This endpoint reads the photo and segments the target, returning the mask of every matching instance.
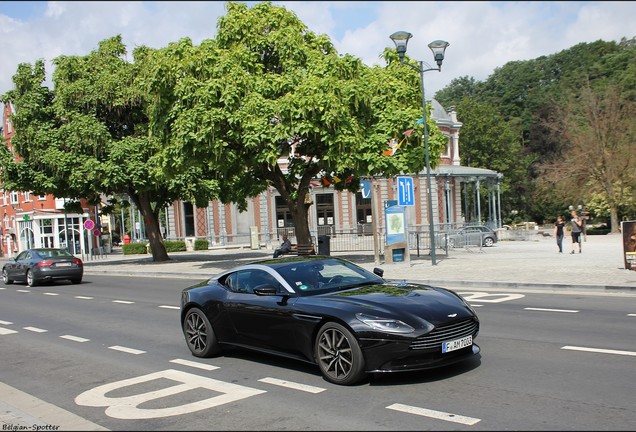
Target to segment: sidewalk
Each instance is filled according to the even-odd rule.
[[[620,234],[594,236],[588,235],[582,245],[583,253],[570,254],[571,246],[569,238],[564,239],[564,254],[558,254],[555,239],[537,234],[533,239],[522,241],[501,241],[489,248],[459,248],[451,250],[448,255],[442,250],[437,252],[435,266],[427,251],[421,251],[419,258],[416,251],[411,251],[410,261],[390,264],[385,263],[382,256],[376,265],[373,251],[333,252],[332,256],[346,258],[369,270],[379,266],[385,270],[384,276],[388,279],[407,279],[437,285],[453,287],[556,288],[566,287],[608,289],[636,289],[636,271],[624,269],[622,238]],[[265,249],[255,250],[243,249],[214,249],[203,251],[170,253],[170,261],[154,263],[150,255],[122,255],[120,249],[106,256],[85,260],[85,276],[105,274],[152,277],[172,277],[201,280],[234,266],[265,258],[271,258],[273,251]]]

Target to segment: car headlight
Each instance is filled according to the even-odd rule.
[[[414,328],[407,324],[399,320],[395,319],[381,318],[361,313],[357,313],[356,318],[373,329],[389,333],[397,333],[404,334],[413,332]]]

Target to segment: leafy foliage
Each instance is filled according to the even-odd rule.
[[[505,151],[512,159],[517,157],[526,172],[517,176],[507,175],[511,193],[502,195],[504,209],[515,209],[539,222],[553,219],[572,203],[590,201],[595,193],[607,194],[590,185],[587,179],[570,175],[569,166],[581,168],[600,157],[602,151],[595,146],[591,155],[588,151],[581,153],[571,139],[586,123],[569,123],[570,129],[554,134],[555,126],[563,123],[568,111],[577,111],[577,105],[583,102],[585,89],[590,88],[599,91],[612,86],[620,94],[624,104],[636,101],[636,39],[623,39],[619,43],[600,41],[579,44],[555,54],[531,60],[510,62],[498,68],[482,83],[468,77],[457,79],[436,94],[436,99],[445,106],[459,106],[463,99],[496,108],[500,116],[500,127],[505,135],[509,129],[515,135],[516,145]],[[458,107],[458,115],[464,124],[461,133],[462,156],[479,151],[480,142],[470,139],[471,129],[483,128],[484,118],[463,115]],[[616,204],[619,211],[628,211],[627,194],[621,194],[621,202]],[[589,158],[574,165],[570,155],[579,153]],[[551,181],[547,181],[546,174],[551,169],[556,177]],[[581,191],[575,202],[570,190]],[[496,160],[502,156],[494,151],[491,157]],[[610,201],[616,199],[606,195],[605,199]],[[570,183],[571,179],[577,179],[577,183]],[[492,166],[482,160],[485,166]],[[559,187],[565,183],[569,187]],[[587,171],[583,167],[579,172]]]
[[[184,39],[152,54],[152,65],[145,80],[153,102],[149,115],[152,134],[168,144],[163,150],[161,165],[166,172],[182,172],[187,169],[207,170],[219,184],[219,197],[224,202],[236,202],[242,210],[246,208],[246,198],[255,196],[273,185],[288,204],[295,224],[299,243],[310,243],[307,211],[310,204],[305,199],[313,178],[342,179],[332,183],[336,189],[358,191],[360,176],[390,175],[421,170],[424,162],[424,148],[419,130],[396,158],[381,155],[391,137],[399,137],[421,117],[421,102],[417,75],[398,62],[385,68],[367,67],[358,59],[348,55],[339,55],[328,38],[311,32],[293,13],[267,2],[257,4],[250,9],[244,4],[231,2],[226,5],[228,13],[219,20],[217,37],[194,47],[189,39]],[[431,124],[431,153],[435,162],[446,140]],[[280,158],[287,158],[289,162],[284,168],[279,165]]]

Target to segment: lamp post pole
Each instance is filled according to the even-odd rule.
[[[410,63],[405,63],[404,58],[406,51],[408,41],[412,36],[412,34],[404,31],[399,31],[392,34],[390,37],[396,45],[396,49],[400,58],[400,62],[418,71],[420,75],[421,83],[423,114],[423,130],[425,146],[425,155],[427,186],[427,200],[430,240],[430,245],[432,265],[436,265],[436,248],[432,201],[431,176],[430,167],[429,144],[427,122],[427,107],[425,95],[424,76],[425,72],[434,70],[441,71],[441,67],[444,57],[445,49],[449,46],[448,42],[439,40],[433,41],[428,45],[434,55],[438,68],[426,67],[424,61],[419,61],[417,67]]]
[[[427,109],[425,96],[424,75],[424,69],[423,62],[419,61],[419,67],[421,82],[423,113],[423,129],[425,144],[425,157],[426,169],[427,191],[427,203],[429,224],[431,256],[432,265],[436,265],[436,251],[435,232],[433,215],[430,163],[427,121]]]

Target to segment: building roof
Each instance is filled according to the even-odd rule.
[[[502,174],[492,170],[481,168],[470,167],[458,165],[438,165],[432,172],[433,175],[438,176],[466,177],[470,181],[489,179],[499,179],[504,178]]]

